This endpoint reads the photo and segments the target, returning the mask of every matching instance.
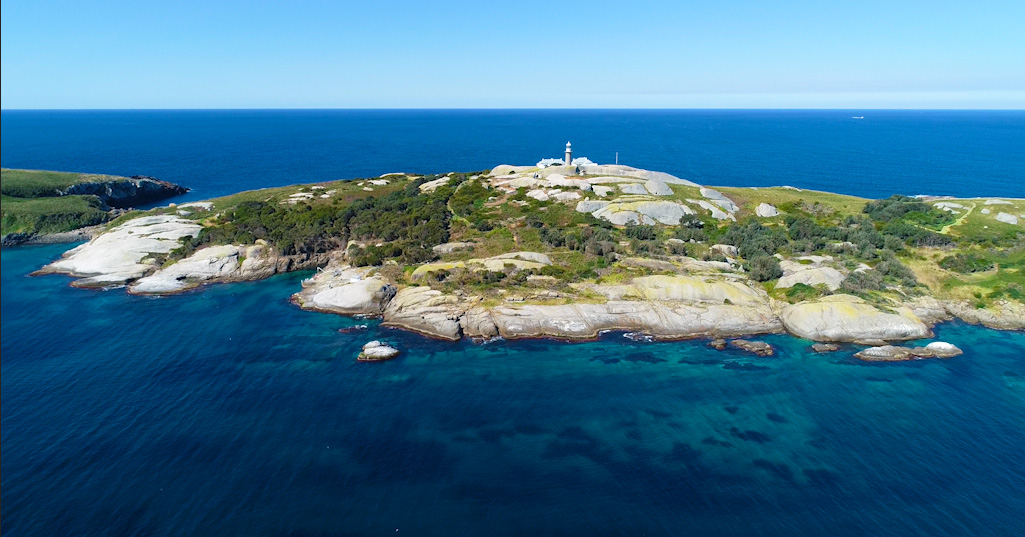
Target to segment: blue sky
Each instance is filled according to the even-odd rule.
[[[0,4],[2,108],[750,108],[1025,108],[1025,1],[996,1],[730,1],[572,2],[521,0],[509,3],[393,0],[271,2],[223,0],[159,2],[5,0]]]

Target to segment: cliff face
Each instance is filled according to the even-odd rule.
[[[110,181],[75,184],[60,191],[60,195],[94,195],[100,198],[108,207],[125,208],[149,203],[188,192],[187,188],[168,182],[145,176],[133,176],[125,179]]]

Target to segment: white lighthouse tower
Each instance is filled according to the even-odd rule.
[[[567,142],[565,150],[565,165],[569,166],[572,165],[572,152],[571,143]]]

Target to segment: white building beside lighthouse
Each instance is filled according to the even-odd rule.
[[[574,159],[572,155],[572,146],[570,142],[567,142],[565,149],[565,154],[563,159],[551,158],[547,158],[543,159],[537,163],[537,167],[542,168],[546,168],[552,166],[581,166],[594,165],[595,163],[585,157],[578,157]]]

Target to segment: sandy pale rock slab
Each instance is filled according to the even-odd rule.
[[[153,215],[130,220],[65,253],[62,258],[41,269],[38,273],[64,273],[84,279],[72,284],[80,286],[103,285],[121,285],[139,278],[157,269],[153,263],[143,262],[149,256],[166,254],[181,246],[181,241],[185,236],[197,236],[202,226],[193,221],[184,219],[174,215]]]
[[[812,301],[785,306],[780,317],[787,330],[797,336],[816,341],[827,342],[876,342],[912,339],[928,337],[931,333],[928,327],[907,307],[896,307],[893,313],[883,311],[867,303],[860,298],[849,295],[833,295]]]

